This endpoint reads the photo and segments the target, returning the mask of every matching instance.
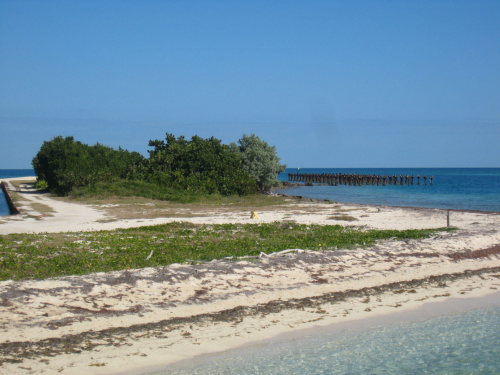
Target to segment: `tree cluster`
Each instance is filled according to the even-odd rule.
[[[117,150],[98,144],[91,146],[75,141],[73,137],[58,136],[49,141],[45,141],[32,162],[38,181],[45,181],[49,189],[59,194],[66,195],[75,189],[92,186],[103,181],[125,180],[151,183],[157,186],[177,191],[183,191],[193,194],[249,195],[259,191],[266,192],[278,184],[277,175],[286,167],[280,164],[275,149],[254,135],[246,136],[239,140],[239,146],[235,144],[226,145],[214,137],[206,139],[194,135],[190,140],[167,133],[165,140],[151,140],[148,145],[154,149],[149,151],[149,159],[136,152],[130,152],[120,148]]]
[[[149,152],[149,158],[144,165],[146,173],[143,177],[162,186],[167,186],[179,190],[193,190],[200,193],[211,194],[218,193],[222,195],[247,195],[257,192],[257,182],[243,169],[240,155],[232,151],[229,146],[222,144],[220,140],[213,137],[206,139],[194,135],[188,142],[182,135],[178,138],[167,132],[166,141],[158,140],[150,141],[149,146],[155,148]]]
[[[144,162],[144,157],[136,152],[130,152],[119,148],[118,150],[99,144],[91,146],[75,141],[73,137],[66,137],[58,136],[49,141],[45,141],[32,162],[38,181],[46,181],[48,188],[58,194],[65,195],[76,187],[93,185],[99,181],[127,178],[136,167]]]

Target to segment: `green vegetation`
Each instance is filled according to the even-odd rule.
[[[44,180],[40,180],[35,183],[34,187],[39,190],[46,190],[50,187],[48,187],[48,183]]]
[[[281,223],[277,222],[269,224],[245,224],[199,225],[187,223],[174,223],[163,225],[111,231],[46,234],[15,234],[0,236],[0,280],[33,278],[40,279],[68,275],[80,275],[84,274],[153,266],[163,266],[174,263],[205,261],[227,257],[237,257],[257,255],[261,252],[270,253],[292,248],[298,248],[315,250],[348,248],[373,245],[376,240],[392,238],[399,240],[409,238],[421,238],[446,229],[424,230],[365,230],[336,226],[305,225],[285,222]]]
[[[358,220],[358,219],[352,216],[343,214],[338,214],[333,216],[332,216],[327,219],[333,220],[346,221],[354,221]]]
[[[243,195],[254,194],[257,190],[256,181],[246,172],[242,168],[242,161],[238,153],[231,151],[230,147],[221,143],[221,141],[215,138],[203,139],[197,136],[193,136],[190,141],[185,140],[183,136],[177,138],[173,135],[167,133],[166,142],[160,140],[150,141],[149,146],[154,147],[142,171],[138,173],[138,178],[152,182],[164,187],[168,187],[182,191],[191,191],[202,194]]]
[[[63,196],[136,196],[148,198],[184,202],[193,202],[201,197],[216,196],[251,195],[260,191],[267,192],[278,184],[277,176],[286,166],[280,165],[275,149],[254,135],[248,136],[244,135],[239,141],[240,146],[222,144],[220,140],[213,137],[205,139],[194,135],[190,140],[167,133],[165,140],[151,140],[148,145],[154,148],[149,151],[149,158],[145,158],[141,154],[121,149],[116,150],[99,144],[91,146],[75,141],[73,137],[58,136],[49,141],[45,141],[32,161],[37,178],[37,189],[46,189]]]
[[[191,191],[171,188],[172,187],[163,187],[155,183],[134,179],[130,180],[120,179],[121,180],[104,181],[100,181],[92,185],[87,186],[75,187],[67,196],[86,201],[93,198],[100,200],[104,200],[115,197],[141,197],[156,200],[174,201],[181,203],[192,203],[200,201],[204,199],[216,199],[217,195],[213,193],[211,196],[202,194],[196,194]]]
[[[274,146],[269,146],[268,143],[262,140],[253,133],[249,136],[245,135],[238,141],[238,146],[234,143],[230,145],[233,150],[239,151],[242,159],[242,168],[256,180],[261,192],[268,193],[273,188],[279,186],[277,178],[278,174],[282,172],[286,169],[286,165],[281,165]]]
[[[59,136],[49,141],[45,141],[32,162],[40,186],[46,186],[52,191],[58,194],[66,195],[74,188],[84,186],[91,186],[100,181],[125,178],[133,171],[134,167],[142,162],[144,158],[139,153],[131,152],[121,149],[117,150],[98,144],[91,146],[75,141],[73,137],[65,137]]]

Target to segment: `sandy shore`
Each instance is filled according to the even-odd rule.
[[[302,249],[239,261],[217,261],[196,265],[180,265],[69,277],[38,281],[0,282],[0,372],[12,374],[84,374],[145,373],[194,356],[228,349],[296,331],[416,309],[427,303],[484,296],[500,290],[500,214],[492,213],[452,211],[450,224],[460,229],[453,232],[443,232],[427,239],[400,241],[387,240],[367,249],[316,252]],[[26,186],[20,189],[22,215],[3,219],[0,224],[0,233],[105,230],[178,221],[206,223],[295,221],[299,223],[340,224],[385,229],[430,228],[446,226],[446,211],[434,209],[417,209],[356,205],[334,205],[328,203],[295,201],[280,208],[259,211],[259,219],[251,219],[249,213],[215,209],[211,212],[185,212],[185,216],[127,219],[114,219],[104,207],[80,205],[56,200],[47,195],[37,194]],[[341,210],[357,220],[348,222],[336,220],[334,214]],[[50,215],[40,214],[30,202],[36,202],[51,208]]]

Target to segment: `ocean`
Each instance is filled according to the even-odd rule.
[[[34,176],[35,174],[33,169],[0,169],[0,181],[6,178],[10,178],[30,176]],[[2,190],[0,188],[0,216],[9,215],[10,211],[6,201]]]
[[[344,173],[386,175],[413,175],[428,176],[427,185],[423,185],[423,178],[420,185],[410,185],[397,185],[375,186],[370,185],[358,186],[349,186],[343,185],[335,186],[321,185],[307,186],[303,185],[291,188],[278,190],[279,193],[296,196],[300,196],[317,199],[324,199],[339,202],[395,206],[469,210],[500,212],[500,168],[354,168],[348,169],[338,168],[300,168],[300,173]],[[278,176],[280,181],[288,181],[288,173],[297,173],[297,169],[289,168]],[[432,185],[428,184],[430,176],[434,176]]]

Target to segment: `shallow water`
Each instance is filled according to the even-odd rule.
[[[212,375],[219,374],[299,374],[303,375],[322,374],[500,374],[500,307],[488,307],[466,312],[450,314],[423,320],[393,324],[367,329],[354,329],[331,333],[304,337],[283,342],[265,344],[226,352],[201,358],[181,367],[154,373],[154,375],[180,374],[197,374]]]

